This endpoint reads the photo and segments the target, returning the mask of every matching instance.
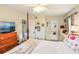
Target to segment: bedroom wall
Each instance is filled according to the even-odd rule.
[[[25,19],[26,21],[26,15],[19,12],[11,9],[7,7],[0,5],[0,21],[2,21],[15,22],[16,24],[16,30],[18,34],[18,36],[21,36],[22,34],[22,19]]]

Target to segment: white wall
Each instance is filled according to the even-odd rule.
[[[2,21],[15,22],[16,24],[16,30],[18,34],[18,35],[22,34],[22,19],[25,19],[26,21],[26,15],[19,12],[11,9],[7,7],[0,5],[0,21]]]

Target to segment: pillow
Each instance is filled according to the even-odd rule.
[[[68,34],[65,40],[64,40],[67,45],[75,51],[78,51],[79,49],[79,37],[75,34]]]

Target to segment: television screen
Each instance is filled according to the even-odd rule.
[[[0,22],[0,33],[6,33],[15,31],[15,22]]]

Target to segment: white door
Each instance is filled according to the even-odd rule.
[[[49,22],[48,20],[48,24],[46,28],[46,39],[49,40],[58,40],[58,22],[54,20],[50,20]]]
[[[42,23],[41,25],[39,21],[39,25],[37,25],[38,22],[34,20],[30,20],[29,23],[29,38],[32,39],[45,39],[45,27],[42,26]],[[39,26],[40,28],[41,29],[38,28]],[[39,29],[39,30],[38,31],[38,29]]]
[[[29,20],[29,38],[31,39],[35,39],[35,20]]]
[[[45,39],[45,27],[43,26],[42,25],[39,21],[39,25],[38,26],[36,21],[37,28],[38,27],[40,28],[36,29],[35,30],[35,38],[38,39],[42,39],[40,40]]]

